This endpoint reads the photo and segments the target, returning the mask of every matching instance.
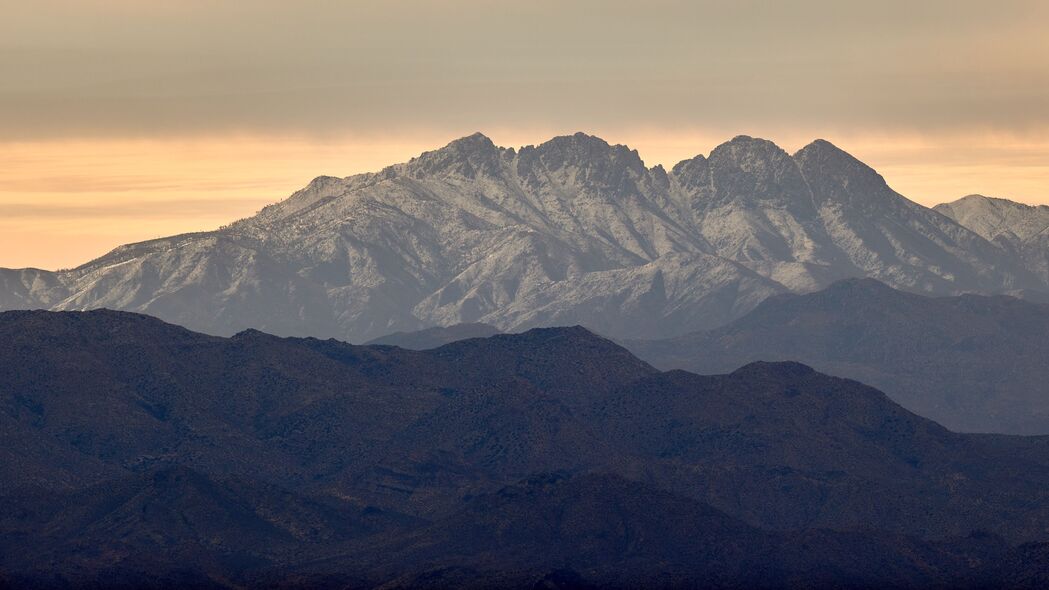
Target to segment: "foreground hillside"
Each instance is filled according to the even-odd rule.
[[[1038,263],[894,192],[877,172],[826,141],[818,140],[791,155],[769,141],[742,136],[668,169],[646,166],[637,152],[581,133],[514,150],[498,147],[480,133],[376,173],[343,178],[320,177],[287,199],[218,231],[182,235],[124,246],[101,258],[64,272],[0,269],[0,309],[82,310],[101,307],[146,313],[200,331],[229,336],[248,327],[282,335],[330,337],[361,343],[393,332],[479,321],[510,332],[541,326],[581,324],[607,335],[625,338],[662,338],[715,327],[744,314],[773,293],[813,291],[847,277],[872,277],[896,287],[933,294],[1049,292],[1049,278]]]
[[[1049,526],[1049,439],[956,434],[902,409],[874,389],[793,363],[756,363],[718,377],[658,371],[616,345],[579,328],[558,328],[466,340],[425,352],[309,339],[281,339],[251,330],[229,339],[198,334],[145,316],[100,310],[86,313],[12,312],[0,314],[0,581],[11,585],[192,586],[277,585],[383,587],[638,585],[748,587],[827,586],[961,586],[1008,578],[1038,587]]]
[[[822,291],[803,295],[784,295],[770,298],[749,314],[721,328],[661,341],[630,341],[626,345],[637,354],[662,369],[680,368],[703,373],[727,372],[753,361],[798,360],[826,372],[877,386],[902,406],[958,431],[1049,435],[1049,310],[1049,306],[1002,296],[928,297],[896,290],[869,279],[841,281]]]

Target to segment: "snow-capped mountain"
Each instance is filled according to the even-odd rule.
[[[816,290],[844,277],[868,276],[906,290],[940,294],[1048,290],[1047,280],[1029,271],[1014,254],[943,215],[897,195],[875,171],[826,141],[815,141],[792,156],[769,141],[742,136],[668,170],[646,167],[636,151],[580,133],[517,150],[499,147],[479,133],[376,173],[341,178],[321,177],[287,199],[217,231],[183,235],[124,246],[77,269],[56,273],[32,270],[0,270],[0,308],[88,309],[102,307],[143,312],[208,333],[229,334],[250,327],[285,335],[309,335],[363,341],[396,331],[480,321],[510,332],[543,325],[581,324],[616,337],[664,337],[720,325],[745,313],[773,293]]]
[[[998,198],[992,198],[980,195],[969,195],[953,202],[937,205],[934,209],[992,242],[1020,257],[1027,268],[1045,282],[1049,282],[1049,206],[1033,206]]]

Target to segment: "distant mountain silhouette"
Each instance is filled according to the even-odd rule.
[[[854,279],[837,283],[820,292],[803,295],[781,295],[768,299],[747,315],[723,327],[663,341],[630,341],[626,345],[641,357],[664,369],[680,368],[705,373],[725,372],[757,360],[798,360],[827,373],[855,379],[882,389],[898,404],[958,431],[1028,434],[1049,434],[1049,317],[1049,306],[1003,296],[928,297],[899,291],[871,279]]]
[[[427,350],[457,341],[472,338],[485,338],[501,333],[496,327],[480,323],[460,324],[444,327],[434,327],[412,332],[398,332],[381,337],[366,343],[368,345],[390,345],[412,350]]]
[[[347,344],[333,340],[284,339],[249,330],[230,338],[200,335],[146,316],[111,311],[63,312],[0,313],[0,581],[16,587],[57,585],[394,587],[612,585],[758,587],[834,586],[955,587],[995,576],[1032,581],[1046,563],[1031,543],[1049,542],[1049,439],[955,434],[894,404],[880,392],[850,380],[828,377],[798,363],[756,363],[719,377],[658,371],[610,341],[579,328],[553,328],[464,340],[427,351]]]
[[[877,172],[829,142],[818,139],[792,155],[764,139],[741,136],[667,169],[646,166],[637,151],[580,132],[516,150],[497,146],[478,133],[375,173],[340,178],[320,177],[285,200],[219,230],[173,236],[124,246],[74,269],[60,272],[0,269],[0,309],[73,310],[108,308],[145,313],[203,332],[227,336],[251,327],[279,335],[329,337],[361,343],[395,332],[481,321],[507,332],[552,325],[583,325],[617,338],[662,338],[717,327],[746,313],[771,294],[814,291],[846,277],[872,277],[899,288],[931,294],[1010,293],[1038,298],[1049,292],[1044,250],[1020,250],[896,194]]]

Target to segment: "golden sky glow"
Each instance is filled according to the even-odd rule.
[[[1042,0],[885,0],[881,2],[718,0],[536,0],[510,3],[481,0],[298,0],[180,0],[174,3],[121,0],[0,1],[0,266],[73,267],[119,244],[178,232],[213,228],[281,199],[319,174],[344,175],[377,169],[480,129],[501,145],[520,146],[579,129],[637,149],[648,164],[671,165],[739,134],[767,137],[791,152],[816,137],[827,138],[879,170],[900,193],[928,205],[976,192],[1032,203],[1049,203],[1049,3]]]
[[[110,139],[0,143],[0,253],[0,267],[70,268],[102,254],[120,244],[184,232],[210,229],[250,215],[265,205],[285,197],[317,175],[349,173],[380,168],[417,149],[415,144],[317,141],[283,137],[201,137],[189,139],[129,140]]]
[[[121,244],[170,234],[211,229],[254,213],[263,206],[283,198],[321,174],[340,176],[377,170],[442,145],[453,138],[429,133],[417,137],[341,139],[274,137],[233,137],[157,140],[105,140],[45,141],[0,144],[0,266],[54,268],[74,267]],[[906,137],[826,137],[877,169],[897,191],[928,206],[976,192],[1032,203],[1044,203],[1049,185],[1049,144],[1016,138],[976,136],[928,138]],[[632,134],[600,134],[612,143],[624,143],[638,150],[647,165],[663,164],[667,169],[680,160],[709,151],[726,138],[701,133],[649,131]],[[488,134],[502,146],[532,144],[569,130],[524,133],[505,130]],[[791,153],[814,138],[771,136]]]

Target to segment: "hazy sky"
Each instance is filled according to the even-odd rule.
[[[381,167],[478,130],[511,147],[541,141],[552,135],[583,130],[638,149],[647,163],[671,165],[741,133],[766,137],[793,151],[816,136],[829,139],[877,168],[902,193],[927,205],[973,192],[1049,204],[1049,1],[714,2],[622,1],[284,1],[0,0],[0,266],[70,267],[123,242],[223,224],[288,194],[319,174],[343,175]]]

